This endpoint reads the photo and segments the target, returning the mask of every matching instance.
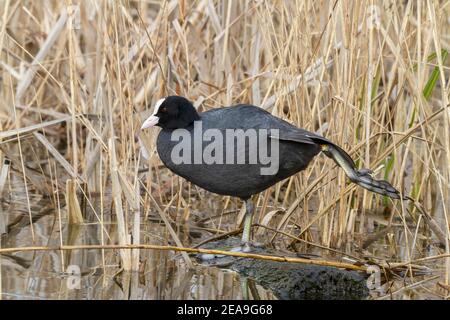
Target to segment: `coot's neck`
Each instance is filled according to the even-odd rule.
[[[163,127],[161,128],[162,130],[160,131],[171,132],[172,132],[178,129],[184,129],[189,131],[193,131],[194,129],[194,125],[195,121],[199,121],[201,120],[201,116],[199,114],[199,117],[195,120],[193,121],[189,124],[182,127],[172,128]]]
[[[180,115],[180,116],[186,124],[185,128],[193,126],[194,121],[197,121],[201,119],[199,114],[195,108],[191,103]]]

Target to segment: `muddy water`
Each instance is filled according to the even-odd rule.
[[[396,293],[391,296],[376,290],[368,291],[364,286],[366,281],[362,275],[348,274],[341,271],[336,273],[332,270],[303,268],[286,264],[275,265],[271,263],[262,265],[260,261],[245,260],[223,267],[200,265],[193,270],[188,269],[179,254],[167,251],[140,250],[140,272],[127,273],[122,271],[119,264],[118,250],[76,250],[64,252],[50,251],[20,252],[8,255],[0,255],[1,280],[0,299],[217,299],[338,298],[364,299],[368,297],[375,298],[417,299],[441,297],[434,293],[438,279],[432,279],[437,274],[414,278],[416,283],[426,280],[419,285],[410,284],[408,277],[401,276],[384,286]],[[103,227],[99,222],[99,209],[101,204],[95,196],[91,197],[93,207],[86,210],[84,226],[68,229],[65,209],[55,210],[54,202],[37,194],[29,193],[30,203],[29,208],[23,189],[17,188],[0,202],[0,216],[6,227],[0,239],[2,247],[39,246],[56,246],[62,243],[68,245],[85,245],[117,243],[117,229],[110,203],[103,204]],[[141,243],[167,245],[171,240],[164,225],[155,213],[141,216]],[[174,225],[184,245],[194,245],[212,234],[192,225]],[[391,257],[396,253],[388,243],[378,241],[371,246],[372,250],[362,253],[367,257]],[[322,293],[316,284],[326,278],[331,283],[341,283],[352,286],[341,290],[351,294],[344,297],[334,287]],[[402,227],[392,232],[398,242],[402,243]],[[397,250],[404,250],[404,246],[396,245]],[[315,277],[318,281],[307,281]],[[30,225],[30,212],[33,221]],[[326,287],[328,282],[319,286]],[[335,295],[329,295],[334,289]],[[435,271],[440,268],[433,266]]]
[[[66,252],[52,251],[19,252],[0,256],[1,279],[0,284],[0,299],[231,299],[277,299],[272,292],[251,281],[252,292],[248,293],[249,281],[240,277],[236,272],[199,265],[193,270],[188,269],[179,254],[166,251],[140,250],[140,271],[128,273],[121,270],[117,250],[75,250]],[[0,247],[43,246],[52,246],[61,244],[84,245],[106,243],[116,243],[117,235],[116,223],[110,210],[110,205],[106,204],[103,218],[103,229],[92,209],[86,210],[86,225],[68,229],[65,209],[58,212],[50,201],[37,194],[30,194],[30,211],[25,196],[20,187],[0,202],[0,217],[5,227],[0,239]],[[169,237],[163,224],[150,217],[141,217],[141,243],[167,245]],[[93,196],[92,206],[99,212],[100,200]],[[30,222],[30,212],[33,220],[32,228]]]
[[[169,251],[140,250],[140,271],[128,273],[121,270],[117,250],[92,250],[18,252],[10,255],[3,255],[1,260],[2,282],[2,299],[216,299],[264,299],[341,298],[360,299],[368,295],[363,276],[332,268],[315,268],[293,264],[228,258],[224,265],[222,257],[204,262],[196,256],[191,257],[200,264],[193,270],[188,269],[180,255]],[[87,210],[85,218],[87,224],[69,228],[64,218],[66,212],[61,212],[62,223],[59,222],[59,215],[53,208],[52,204],[37,196],[30,206],[33,223],[31,227],[28,211],[20,198],[12,198],[3,208],[2,215],[8,217],[8,227],[1,239],[3,247],[38,246],[56,246],[61,243],[73,245],[84,245],[117,242],[117,225],[108,211],[101,217],[103,224],[98,223],[93,210]],[[165,245],[170,240],[165,226],[159,222],[156,215],[141,218],[141,243]],[[206,236],[203,231],[190,227],[177,226],[179,235],[190,245]],[[207,244],[208,248],[231,248],[240,245],[240,238],[233,237]],[[267,254],[269,249],[261,248],[254,248],[258,253]],[[278,254],[272,249],[271,254]]]
[[[217,268],[203,267],[199,266],[194,270],[189,270],[180,259],[170,252],[149,250],[141,251],[141,272],[125,273],[119,269],[117,253],[110,250],[76,250],[69,252],[31,252],[2,256],[1,261],[2,284],[1,291],[2,299],[239,299],[243,298],[242,280],[237,273]],[[55,225],[55,217],[48,215],[33,224],[36,244],[58,245],[60,235]],[[95,224],[81,227],[76,232],[76,244],[92,244],[99,243],[99,226]],[[21,228],[14,237],[3,237],[3,247],[21,246],[32,243],[30,226]],[[274,298],[273,294],[257,285],[259,297],[270,299]],[[160,228],[156,225],[143,225],[143,231]],[[76,272],[72,275],[62,271],[68,268]],[[111,224],[108,228],[111,235],[114,228]],[[82,276],[77,277],[78,270]]]

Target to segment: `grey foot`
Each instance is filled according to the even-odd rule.
[[[253,242],[244,242],[246,243],[242,243],[239,247],[235,247],[230,250],[231,251],[236,252],[251,253],[249,252],[261,251],[257,249],[260,249],[264,247],[265,246],[261,243]]]
[[[242,243],[240,246],[229,249],[230,252],[237,252],[248,253],[257,251],[261,251],[261,249],[265,246],[261,243],[251,242],[245,242],[247,243]],[[210,261],[215,259],[222,258],[226,257],[226,255],[216,254],[200,254],[198,259],[205,261]]]
[[[388,182],[384,180],[378,180],[374,179],[371,175],[372,171],[368,169],[363,169],[359,170],[355,170],[356,176],[351,178],[351,181],[370,191],[396,199],[400,199],[401,197],[400,192],[396,189]]]

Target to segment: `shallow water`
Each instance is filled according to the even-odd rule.
[[[277,299],[276,293],[242,274],[249,274],[247,265],[241,274],[225,269],[203,265],[189,271],[180,255],[169,251],[140,250],[140,272],[123,272],[119,265],[120,259],[118,250],[91,250],[18,252],[8,255],[0,255],[1,278],[0,299],[216,299]],[[24,193],[16,191],[0,203],[1,216],[9,227],[1,237],[1,247],[39,246],[56,246],[62,243],[69,245],[90,245],[104,243],[117,243],[117,229],[110,203],[104,204],[103,221],[103,230],[92,208],[99,212],[100,205],[95,196],[91,197],[93,207],[87,210],[85,216],[86,224],[79,227],[67,228],[65,208],[58,212],[50,201],[37,194],[30,194],[30,207],[33,224],[31,229],[27,202]],[[419,286],[405,287],[411,284],[409,277],[398,277],[386,285],[395,295],[389,296],[386,291],[371,290],[369,298],[419,299],[436,298],[441,297],[435,294],[436,282],[443,279],[433,279],[432,276],[442,274],[442,267],[434,265],[433,275],[428,275],[424,278],[416,277],[415,282],[430,279]],[[171,240],[166,227],[159,220],[157,214],[146,216],[141,214],[141,243],[167,245]],[[212,235],[196,224],[174,225],[185,246],[191,246]],[[405,254],[401,252],[392,252],[392,246],[382,240],[371,245],[371,251],[363,254],[387,258],[391,256]],[[398,242],[402,243],[402,227],[391,232]],[[304,254],[321,253],[317,249],[309,248]],[[211,210],[211,204],[206,203],[202,210]],[[396,245],[397,250],[405,250],[401,245]],[[62,216],[62,224],[58,219]],[[189,220],[197,220],[196,216]]]
[[[141,250],[141,272],[122,272],[117,264],[117,252],[110,250],[76,250],[68,252],[47,252],[40,251],[14,254],[14,258],[10,256],[3,256],[1,260],[2,282],[1,293],[3,299],[217,299],[243,299],[242,285],[246,282],[241,279],[237,273],[217,268],[204,267],[200,266],[193,271],[188,269],[182,260],[178,258],[172,253],[165,251]],[[53,218],[49,216],[41,219],[34,224],[36,237],[43,242],[50,240],[50,244],[57,241],[57,232],[48,240],[48,232],[52,230]],[[78,244],[98,243],[92,236],[96,233],[96,225],[82,227],[78,232]],[[29,226],[21,230],[14,239],[7,239],[8,246],[22,246],[29,237]],[[257,284],[259,298],[271,299],[275,296]],[[68,269],[75,270],[75,274],[69,274],[63,271]],[[80,271],[81,277],[77,276]]]
[[[180,255],[168,251],[140,250],[140,272],[123,272],[119,266],[118,250],[75,250],[61,252],[51,251],[19,252],[9,255],[0,255],[1,279],[0,298],[5,299],[216,299],[277,299],[272,293],[255,283],[251,283],[252,291],[247,290],[249,284],[248,280],[240,277],[237,273],[223,269],[199,266],[189,271]],[[62,235],[59,226],[58,214],[53,210],[45,210],[47,204],[37,195],[31,206],[33,218],[37,220],[33,222],[34,242],[32,236],[27,209],[22,195],[15,195],[6,203],[2,203],[2,217],[6,217],[9,225],[8,233],[1,235],[1,247],[14,247],[38,245],[52,246],[60,243],[78,245],[97,244],[101,243],[101,224],[93,222],[76,228],[62,227]],[[158,222],[153,222],[149,219],[141,218],[141,236],[144,243],[166,244],[168,235],[164,227]],[[116,225],[108,215],[104,217],[103,241],[110,243],[116,239]],[[62,270],[75,273],[70,274]]]

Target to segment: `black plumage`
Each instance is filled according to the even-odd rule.
[[[298,137],[308,143],[298,143],[293,141],[283,140],[279,144],[280,163],[278,173],[274,175],[261,175],[261,168],[265,166],[260,163],[254,164],[249,164],[249,153],[252,146],[245,142],[245,150],[235,150],[234,160],[240,152],[245,154],[245,164],[173,164],[171,153],[178,141],[171,141],[172,129],[163,129],[158,136],[157,143],[158,154],[165,165],[172,171],[206,190],[219,194],[239,197],[244,200],[266,189],[276,183],[306,168],[314,156],[320,152],[320,147],[306,136],[306,132],[301,131],[288,123],[255,106],[243,105],[214,109],[200,114],[203,132],[209,129],[218,129],[226,137],[225,129],[278,129],[282,132],[288,132],[297,133]],[[195,125],[191,124],[184,128],[193,133]],[[194,159],[194,139],[192,139],[192,155],[190,159]],[[223,139],[224,150],[226,150],[226,144],[232,143]],[[202,141],[204,149],[211,141]],[[269,130],[264,139],[271,139]],[[226,163],[226,157],[224,153],[222,162]],[[236,147],[238,142],[234,140]],[[269,146],[270,141],[266,141]]]
[[[282,180],[306,168],[313,158],[321,151],[334,160],[337,164],[343,168],[350,180],[369,190],[398,199],[400,196],[398,191],[385,181],[372,179],[370,170],[357,170],[351,157],[342,149],[327,139],[316,134],[296,127],[256,106],[242,104],[230,107],[219,108],[198,114],[192,104],[187,99],[177,96],[170,96],[158,101],[154,114],[145,121],[142,128],[156,125],[162,127],[157,140],[157,150],[162,161],[170,170],[191,182],[209,191],[223,195],[235,196],[247,201],[247,210],[253,210],[249,198]],[[195,143],[202,143],[204,148],[213,141],[198,141],[194,134],[194,121],[201,121],[202,133],[209,129],[214,129],[224,137],[227,137],[226,129],[243,129],[235,135],[244,134],[247,129],[254,129],[263,134],[258,135],[258,142],[263,140],[269,147],[273,139],[277,139],[279,149],[279,169],[275,175],[261,175],[261,168],[269,166],[260,163],[252,164],[247,163],[255,151],[249,143],[245,143],[245,148],[237,149],[237,140],[227,139],[218,142],[225,147],[233,142],[234,150],[234,160],[239,155],[245,155],[245,164],[226,164],[226,154],[216,157],[222,159],[222,164],[191,163],[174,163],[172,152],[179,141],[172,141],[172,135],[175,129],[185,129],[191,136],[191,161],[194,157]],[[249,230],[244,230],[244,243],[249,241]],[[245,227],[250,229],[251,217],[250,212],[248,220]]]

